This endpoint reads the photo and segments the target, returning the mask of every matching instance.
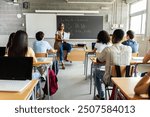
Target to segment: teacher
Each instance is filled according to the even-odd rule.
[[[63,23],[60,23],[58,27],[58,29],[55,35],[55,39],[54,48],[57,49],[60,59],[60,61],[62,64],[62,69],[65,69],[65,66],[63,60],[69,61],[67,59],[68,52],[69,53],[70,52],[72,47],[71,48],[71,44],[67,43],[64,39],[64,34],[65,30],[64,32],[65,27]],[[67,52],[66,56],[64,58],[64,54],[63,50],[66,50]]]

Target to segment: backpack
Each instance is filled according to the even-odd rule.
[[[51,97],[54,93],[55,94],[58,89],[58,85],[57,80],[58,82],[56,75],[53,70],[49,69],[48,73],[49,71],[49,87],[50,95]],[[46,95],[48,94],[47,86],[47,82],[46,82],[44,87],[43,90]]]

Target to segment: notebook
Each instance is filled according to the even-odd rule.
[[[32,68],[33,58],[31,57],[0,57],[0,91],[13,91],[17,92],[21,91],[25,88],[27,87],[30,82],[32,78]]]
[[[65,40],[69,40],[70,38],[70,33],[68,33],[64,32],[64,38]]]
[[[0,47],[0,57],[3,57],[5,55],[5,51],[6,47]]]

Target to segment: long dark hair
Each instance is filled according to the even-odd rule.
[[[7,45],[6,46],[7,48],[11,47],[12,43],[12,39],[14,38],[15,34],[14,32],[10,34]]]
[[[20,30],[18,31],[17,31],[12,41],[12,43],[11,47],[10,47],[8,52],[8,56],[20,56],[18,57],[23,56],[23,57],[27,54],[28,48],[28,37],[26,32],[21,30]]]

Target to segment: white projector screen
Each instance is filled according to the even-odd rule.
[[[26,14],[26,31],[28,35],[29,38],[35,38],[35,34],[39,31],[43,31],[45,35],[45,38],[53,38],[55,37],[56,29],[57,31],[56,26],[56,15],[54,14]]]

